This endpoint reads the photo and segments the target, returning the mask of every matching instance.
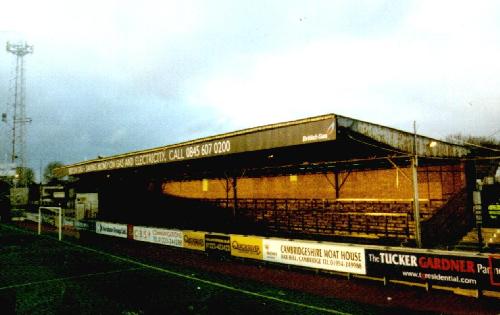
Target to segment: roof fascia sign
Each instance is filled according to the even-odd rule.
[[[159,164],[187,160],[270,149],[319,142],[331,141],[336,139],[336,118],[333,114],[312,119],[308,119],[287,123],[264,126],[218,136],[202,139],[181,144],[168,146],[150,150],[131,153],[99,160],[95,160],[84,163],[80,163],[60,169],[66,175],[74,175],[95,172]]]

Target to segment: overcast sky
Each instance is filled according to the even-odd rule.
[[[51,161],[58,160],[67,163],[154,147],[264,124],[330,113],[334,113],[410,131],[416,119],[419,134],[440,138],[455,133],[500,137],[500,1],[289,1],[216,1],[127,1],[4,0],[0,6],[0,43],[22,40],[34,45],[34,54],[26,56],[27,115],[33,120],[28,129],[28,159],[35,170]],[[0,111],[10,111],[9,81],[13,76],[15,56],[4,51],[0,53]],[[8,135],[2,125],[0,152],[5,160]]]

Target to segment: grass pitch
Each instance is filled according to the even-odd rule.
[[[0,309],[2,314],[185,314],[382,314],[388,311],[378,308],[276,288],[271,286],[226,276],[193,270],[182,267],[142,261],[113,252],[101,244],[80,243],[74,240],[59,242],[52,236],[39,236],[32,232],[12,225],[0,224]]]

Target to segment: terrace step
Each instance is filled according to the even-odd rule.
[[[479,248],[488,248],[492,249],[497,252],[500,247],[500,228],[481,228],[482,244],[478,244],[480,242],[477,228],[474,228],[466,234],[458,243],[455,247],[457,249],[470,249],[477,250],[479,246]]]

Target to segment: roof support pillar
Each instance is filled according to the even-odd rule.
[[[412,159],[412,169],[413,181],[412,179],[413,187],[413,201],[415,229],[415,236],[416,246],[421,249],[422,246],[421,237],[420,218],[419,199],[418,180],[417,169],[418,163],[418,159],[415,155]]]
[[[415,229],[415,238],[417,248],[422,248],[421,236],[420,219],[419,198],[418,181],[418,176],[417,169],[418,165],[417,142],[416,144],[417,139],[416,132],[416,122],[414,122],[414,141],[413,152],[414,154],[411,161],[412,171],[413,196],[413,200]]]
[[[234,175],[232,180],[233,192],[233,203],[234,201],[233,210],[233,218],[236,218],[238,207],[237,186],[237,177],[238,176]]]
[[[335,199],[339,199],[340,197],[339,177],[338,171],[335,168],[334,172],[335,188],[334,186],[335,192]]]

